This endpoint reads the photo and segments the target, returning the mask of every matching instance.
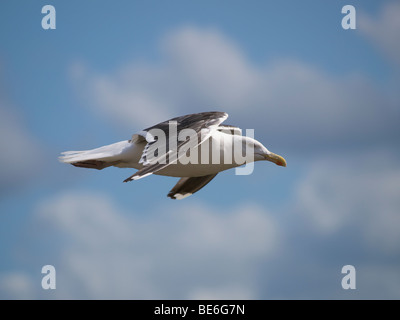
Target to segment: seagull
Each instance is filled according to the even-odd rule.
[[[219,172],[251,163],[257,161],[266,160],[274,163],[279,166],[286,167],[286,160],[282,157],[269,151],[263,144],[249,136],[243,136],[240,128],[234,126],[221,124],[228,118],[228,113],[213,111],[190,114],[173,118],[150,127],[132,135],[131,139],[89,150],[63,152],[59,158],[61,162],[71,164],[76,167],[91,168],[100,170],[112,166],[120,168],[133,168],[138,170],[123,182],[141,179],[152,174],[181,178],[171,190],[167,196],[173,199],[181,200],[197,192],[209,183]]]

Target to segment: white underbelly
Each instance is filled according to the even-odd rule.
[[[209,175],[218,173],[218,172],[233,168],[239,165],[234,164],[207,164],[182,164],[178,163],[169,165],[165,168],[153,174],[160,175],[178,177],[195,177]]]

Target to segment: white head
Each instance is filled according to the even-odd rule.
[[[246,150],[253,150],[254,157],[254,161],[258,161],[265,160],[272,162],[280,166],[286,167],[286,160],[282,157],[276,154],[269,151],[263,144],[256,140],[252,138],[248,137],[243,137],[245,138],[243,142],[244,142],[242,146],[243,150],[241,151],[246,152],[245,148],[249,148]]]

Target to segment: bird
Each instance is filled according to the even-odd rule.
[[[242,130],[238,127],[230,125],[222,124],[228,117],[228,113],[217,111],[210,111],[184,115],[170,119],[147,128],[132,135],[131,139],[118,142],[90,150],[62,152],[59,161],[76,167],[96,169],[100,170],[112,166],[120,168],[133,168],[138,170],[123,182],[141,179],[152,174],[181,178],[168,194],[168,198],[180,200],[190,196],[204,187],[221,171],[249,164],[256,161],[266,160],[286,168],[286,159],[270,151],[260,142],[251,137],[242,135]]]

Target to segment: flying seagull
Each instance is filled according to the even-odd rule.
[[[181,178],[168,194],[171,199],[182,199],[191,195],[198,191],[210,182],[219,172],[244,165],[255,161],[266,160],[285,167],[286,163],[284,158],[271,152],[258,141],[249,136],[243,136],[240,128],[221,124],[227,119],[228,114],[224,112],[203,112],[173,118],[133,134],[131,139],[115,143],[91,150],[63,152],[59,159],[62,163],[69,163],[77,167],[92,168],[100,170],[110,166],[122,168],[134,168],[139,170],[123,182],[135,180],[154,174]]]

